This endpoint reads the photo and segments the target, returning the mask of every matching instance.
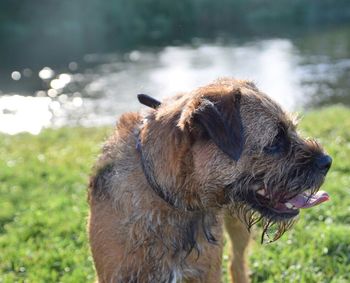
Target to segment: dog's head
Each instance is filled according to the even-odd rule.
[[[299,209],[311,207],[328,199],[328,195],[319,189],[331,164],[331,158],[325,154],[316,141],[300,137],[296,131],[295,121],[267,96],[261,92],[250,82],[227,79],[223,79],[185,95],[181,95],[161,105],[153,115],[148,137],[156,135],[159,140],[152,140],[150,145],[160,145],[157,152],[168,160],[159,162],[154,161],[157,178],[165,190],[176,199],[179,204],[194,208],[218,207],[227,205],[242,216],[249,226],[256,219],[263,219],[265,231],[272,223],[279,222],[279,232],[274,237],[279,237],[298,213]],[[171,132],[163,130],[167,128],[173,128]],[[165,176],[161,172],[172,175]]]

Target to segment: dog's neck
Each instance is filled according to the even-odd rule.
[[[154,174],[154,171],[152,162],[148,159],[146,157],[142,149],[142,145],[140,135],[140,131],[139,131],[136,137],[136,148],[140,155],[140,158],[143,172],[149,185],[158,196],[162,199],[169,205],[174,208],[178,208],[175,199],[171,195],[166,193],[166,190],[160,186]]]
[[[156,170],[158,161],[167,157],[166,155],[159,153],[154,153],[153,149],[151,149],[152,143],[147,140],[147,132],[150,129],[146,129],[153,117],[148,118],[144,118],[135,130],[136,144],[136,149],[140,155],[140,160],[145,177],[149,185],[159,198],[160,198],[164,201],[172,208],[181,212],[187,212],[204,211],[199,205],[194,206],[192,202],[186,203],[182,194],[181,184],[184,182],[179,179],[176,179],[176,171],[170,171],[167,173],[169,177],[175,177],[172,179],[167,177],[168,183],[164,185],[164,180],[159,180],[158,175]],[[168,138],[172,139],[170,135],[166,137],[158,137],[166,139]],[[163,143],[167,143],[165,139]]]
[[[184,230],[187,231],[181,239],[184,241],[183,246],[188,255],[193,248],[197,250],[197,241],[198,233],[202,232],[206,241],[213,244],[217,242],[211,230],[217,223],[217,211],[210,209],[203,209],[198,206],[194,207],[182,201],[180,196],[171,194],[171,192],[176,192],[178,188],[171,188],[160,185],[154,168],[154,157],[152,158],[143,143],[142,136],[142,132],[149,121],[146,118],[139,124],[135,131],[136,145],[136,149],[140,156],[140,160],[143,172],[149,185],[155,194],[167,204],[176,215],[181,214],[182,216],[184,228],[180,229],[182,234]]]
[[[145,153],[143,150],[141,139],[140,135],[142,130],[147,122],[147,118],[146,118],[142,120],[142,124],[139,127],[136,132],[136,148],[140,155],[140,158],[143,172],[149,185],[156,194],[170,206],[175,209],[179,209],[179,205],[176,200],[175,197],[168,193],[168,190],[162,187],[158,182],[154,172],[153,163],[149,158],[147,158]]]

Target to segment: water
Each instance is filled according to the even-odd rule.
[[[48,67],[35,71],[29,68],[22,70],[13,70],[8,76],[8,80],[3,80],[0,96],[0,131],[10,134],[26,131],[37,135],[44,127],[58,127],[66,125],[112,125],[120,113],[140,109],[136,97],[137,93],[145,93],[161,99],[183,91],[188,91],[224,76],[253,80],[259,88],[268,94],[290,111],[301,110],[336,103],[350,104],[350,27],[321,33],[313,33],[294,38],[278,38],[247,40],[243,42],[224,40],[213,42],[205,42],[195,41],[192,45],[170,46],[154,50],[137,50],[124,54],[87,55],[78,62],[70,62],[64,70],[53,70]],[[11,91],[11,86],[18,86],[19,91]]]

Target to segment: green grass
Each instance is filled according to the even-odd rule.
[[[57,130],[46,130],[38,136],[23,134],[14,136],[0,135],[0,282],[93,282],[94,272],[86,235],[86,221],[87,217],[86,188],[89,171],[104,139],[112,129],[100,128],[66,128]],[[331,195],[331,201],[301,213],[300,218],[294,228],[273,244],[259,245],[259,231],[254,231],[254,237],[258,240],[252,243],[250,253],[251,269],[253,282],[338,282],[350,282],[350,114],[350,110],[342,107],[334,107],[306,114],[300,125],[303,135],[317,137],[332,156],[334,162],[324,187]],[[227,265],[227,254],[223,264]],[[227,271],[223,276],[227,279]]]

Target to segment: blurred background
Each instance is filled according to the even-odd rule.
[[[331,201],[301,213],[300,219],[293,229],[274,244],[261,246],[259,228],[253,235],[252,250],[249,256],[252,282],[342,283],[350,283],[350,107],[350,54],[350,0],[65,0],[0,0],[0,283],[25,282],[94,282],[94,271],[87,238],[86,223],[88,212],[86,189],[92,165],[100,151],[100,144],[110,132],[118,116],[123,112],[143,108],[136,100],[136,93],[146,93],[161,99],[182,91],[188,91],[222,76],[253,80],[258,86],[290,111],[299,111],[305,114],[300,124],[303,135],[317,138],[334,160],[323,188],[331,194]],[[230,256],[227,245],[223,255],[222,282],[229,282],[227,268]]]
[[[350,0],[215,0],[103,0],[30,0],[0,0],[0,132],[13,134],[23,131],[37,134],[45,127],[58,127],[66,125],[111,125],[122,111],[138,109],[136,93],[146,93],[161,98],[205,84],[221,76],[231,76],[255,81],[260,88],[273,97],[289,110],[303,110],[328,104],[341,103],[350,104]]]

